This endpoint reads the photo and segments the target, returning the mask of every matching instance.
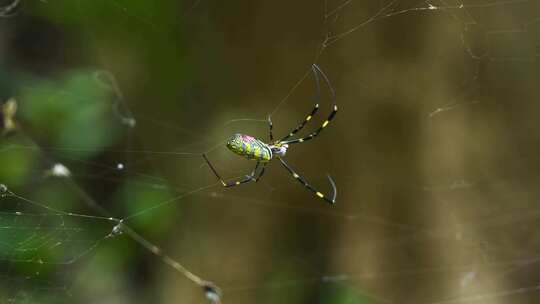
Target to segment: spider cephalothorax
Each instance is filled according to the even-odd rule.
[[[289,146],[288,144],[278,143],[277,144],[271,145],[269,146],[271,150],[275,155],[280,156],[285,156],[286,153]]]
[[[273,125],[270,117],[268,118],[270,143],[266,143],[252,136],[241,134],[235,134],[228,140],[226,145],[232,152],[245,158],[258,161],[257,162],[254,170],[242,180],[233,182],[225,182],[220,176],[204,154],[204,158],[213,172],[220,181],[224,187],[230,187],[253,181],[257,181],[264,173],[266,164],[274,158],[278,158],[288,172],[303,185],[317,196],[332,204],[336,201],[336,189],[335,184],[329,175],[328,177],[333,189],[333,193],[331,198],[326,196],[318,191],[301,176],[294,171],[283,159],[290,145],[304,142],[315,138],[330,122],[334,117],[337,112],[337,106],[335,100],[335,93],[327,77],[320,69],[317,65],[313,65],[313,74],[316,82],[317,98],[320,98],[319,74],[323,77],[330,91],[333,103],[333,110],[320,127],[305,137],[294,139],[290,139],[306,125],[316,113],[320,107],[316,103],[314,108],[304,121],[297,126],[292,132],[279,140],[274,141],[273,134]]]

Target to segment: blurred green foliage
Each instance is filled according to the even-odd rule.
[[[367,295],[363,295],[362,291],[351,288],[346,285],[348,284],[330,284],[330,286],[322,289],[321,303],[324,304],[371,304],[378,303],[378,300],[373,300]]]
[[[40,139],[45,141],[48,145],[56,147],[70,147],[77,152],[77,157],[89,157],[94,156],[106,147],[110,146],[118,137],[118,124],[114,124],[112,112],[114,100],[109,99],[109,92],[99,85],[94,72],[77,71],[67,75],[61,79],[32,84],[31,89],[23,90],[23,95],[19,98],[21,106],[21,117],[25,122],[25,127],[36,131]]]
[[[0,147],[0,161],[2,164],[2,170],[0,170],[0,178],[4,184],[16,186],[20,186],[26,183],[31,176],[33,167],[34,167],[36,160],[36,156],[33,151],[14,147],[13,142],[4,143]],[[25,145],[25,141],[20,140],[21,145]]]

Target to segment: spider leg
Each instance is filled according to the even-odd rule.
[[[334,204],[336,200],[337,192],[336,186],[334,182],[330,176],[328,174],[328,178],[332,187],[332,198],[330,198],[318,191],[312,186],[309,184],[307,180],[295,172],[281,157],[277,157],[288,172],[305,187],[310,191],[320,198],[331,204]]]
[[[281,139],[280,140],[279,142],[282,142],[289,138],[293,136],[303,128],[311,119],[317,112],[319,108],[319,104],[315,104],[314,108],[309,115],[305,118],[303,122],[298,125],[293,131]]]
[[[311,113],[307,116],[305,120],[301,123],[291,132],[280,140],[280,142],[284,141],[289,138],[293,136],[303,128],[311,119],[316,113],[319,109],[319,105],[320,104],[316,103]],[[317,72],[321,70],[314,64],[312,67],[315,82],[316,88],[316,92],[315,99],[317,102],[321,99],[321,95],[320,80]]]
[[[268,116],[267,121],[268,121],[269,129],[269,136],[270,142],[273,142],[274,137],[273,136],[273,124],[271,118],[271,116]]]
[[[286,140],[297,132],[304,127],[306,123],[310,120],[312,115],[308,116],[305,121],[301,124],[292,132],[287,136],[283,138],[280,142],[283,144],[292,144],[301,143],[308,140],[315,138],[333,119],[337,111],[337,107],[335,95],[335,92],[328,78],[324,73],[318,66],[314,64],[313,67],[314,74],[318,85],[319,83],[319,74],[322,76],[330,91],[331,98],[333,103],[333,109],[328,117],[319,128],[307,136],[299,139],[290,140]],[[313,114],[316,112],[318,104],[315,110],[311,113]],[[317,90],[320,90],[319,86]]]
[[[225,187],[232,187],[237,186],[244,183],[250,182],[252,181],[257,182],[262,175],[264,174],[265,169],[265,165],[264,163],[261,170],[257,175],[257,169],[260,167],[261,163],[257,162],[255,167],[250,174],[245,177],[244,179],[237,181],[225,182],[217,172],[213,165],[210,162],[206,156],[206,154],[202,154],[203,157],[216,177],[220,180],[221,184]]]
[[[258,176],[253,178],[254,182],[258,182],[258,180],[262,177],[265,172],[266,163],[263,163],[261,170],[258,175]]]

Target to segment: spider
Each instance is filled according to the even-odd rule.
[[[332,120],[337,112],[337,108],[335,96],[335,92],[327,77],[317,65],[313,64],[312,69],[316,85],[316,98],[320,99],[320,86],[319,75],[321,75],[329,89],[333,103],[333,110],[320,127],[305,137],[294,139],[290,139],[306,125],[318,111],[319,105],[315,104],[314,108],[308,116],[289,134],[278,140],[274,140],[273,131],[273,125],[270,117],[268,117],[269,135],[270,143],[265,143],[258,139],[248,135],[240,134],[234,134],[227,142],[226,147],[236,154],[248,159],[256,161],[256,165],[252,172],[243,179],[238,181],[226,182],[222,179],[208,159],[205,153],[202,155],[205,160],[212,171],[224,187],[231,187],[250,182],[256,182],[261,178],[265,171],[265,167],[273,158],[277,158],[288,172],[305,187],[315,195],[329,203],[334,204],[336,200],[336,186],[330,175],[327,176],[332,187],[333,192],[331,198],[318,191],[304,178],[300,175],[283,159],[290,145],[302,143],[316,137]]]

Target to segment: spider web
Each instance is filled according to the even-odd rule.
[[[528,303],[539,297],[537,201],[538,128],[536,118],[539,3],[525,0],[497,1],[296,1],[237,3],[153,1],[0,1],[1,30],[2,100],[17,99],[16,115],[2,119],[15,121],[16,128],[5,131],[0,142],[0,256],[2,284],[0,299],[8,303],[112,302],[232,303]],[[338,184],[338,203],[331,207],[311,196],[275,164],[257,184],[222,190],[200,156],[209,152],[219,171],[232,180],[251,171],[251,163],[237,159],[222,147],[228,135],[239,132],[267,138],[266,116],[272,115],[276,134],[286,134],[306,115],[315,101],[311,65],[316,63],[327,73],[337,93],[340,110],[335,121],[312,143],[292,147],[287,156],[291,163],[320,189],[325,190],[325,174],[330,172]],[[320,117],[330,108],[327,92],[322,92]]]

